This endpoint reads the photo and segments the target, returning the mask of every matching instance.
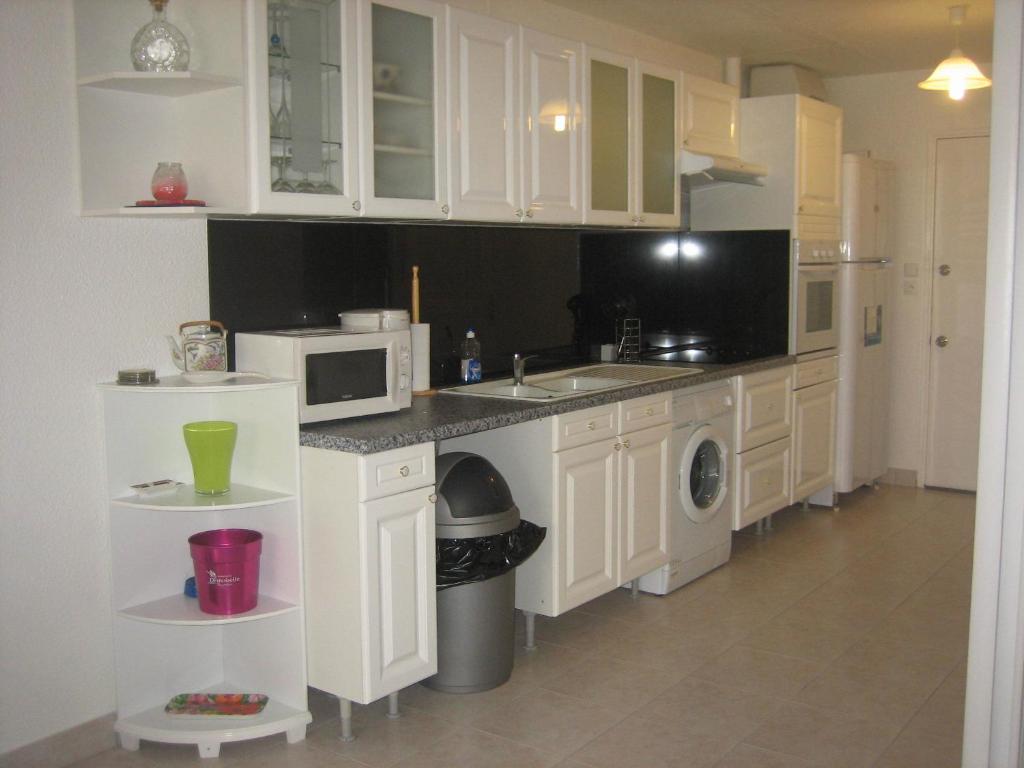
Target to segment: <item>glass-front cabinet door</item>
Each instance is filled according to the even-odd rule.
[[[359,215],[361,207],[357,192],[355,9],[353,0],[249,0],[250,119],[256,134],[252,143],[252,208],[260,213],[299,213],[329,215]]]
[[[361,189],[365,215],[446,218],[450,211],[445,196],[442,144],[444,133],[444,45],[444,6],[426,0],[360,0],[359,11]]]
[[[618,54],[587,48],[585,63],[587,71],[586,130],[584,165],[585,169],[585,222],[594,224],[623,225],[636,224],[633,118],[635,60]]]
[[[639,61],[637,72],[638,123],[637,132],[637,224],[641,226],[678,226],[680,210],[680,174],[677,132],[677,115],[679,99],[679,76],[676,71]]]

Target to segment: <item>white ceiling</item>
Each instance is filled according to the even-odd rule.
[[[949,21],[948,6],[958,4],[955,0],[549,0],[549,2],[718,57],[739,56],[744,67],[762,64],[793,63],[808,67],[826,77],[933,68],[954,46],[954,33]],[[992,61],[992,25],[994,0],[974,0],[967,4],[967,17],[961,31],[961,49],[979,64]]]

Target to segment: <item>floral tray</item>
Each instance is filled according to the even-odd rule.
[[[185,693],[174,696],[165,707],[165,712],[172,715],[201,716],[251,716],[259,714],[268,703],[268,696],[261,694],[233,693]]]

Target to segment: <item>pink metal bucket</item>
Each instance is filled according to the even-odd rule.
[[[257,604],[262,533],[247,529],[217,529],[194,534],[188,539],[195,570],[196,587],[200,610],[205,613],[221,615],[237,614],[253,609]]]

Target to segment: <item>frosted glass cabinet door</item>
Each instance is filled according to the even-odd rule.
[[[514,24],[449,7],[447,21],[449,69],[448,91],[451,104],[448,161],[451,218],[513,222],[524,215],[519,203],[518,115],[518,27]]]
[[[678,226],[679,220],[680,170],[676,124],[678,104],[679,78],[675,71],[640,62],[638,66],[638,137],[637,224],[644,226]]]
[[[589,48],[586,58],[588,74],[587,101],[587,138],[585,142],[585,163],[587,171],[585,222],[594,224],[627,225],[634,224],[635,180],[633,149],[633,128],[631,121],[635,64],[633,58]]]
[[[522,32],[521,61],[523,103],[522,108],[522,179],[523,193],[522,206],[526,219],[540,223],[581,223],[583,219],[581,200],[580,87],[580,43],[524,28]]]
[[[443,76],[444,72],[444,6],[425,0],[361,0],[359,24],[360,35],[361,175],[365,214],[376,216],[402,216],[440,218],[448,216],[449,208],[443,194],[444,162],[442,138],[445,129]]]
[[[252,143],[252,207],[256,212],[358,215],[360,208],[357,191],[355,56],[355,8],[352,0],[290,0],[286,2],[250,0],[248,19],[251,81],[250,118],[256,134]]]

